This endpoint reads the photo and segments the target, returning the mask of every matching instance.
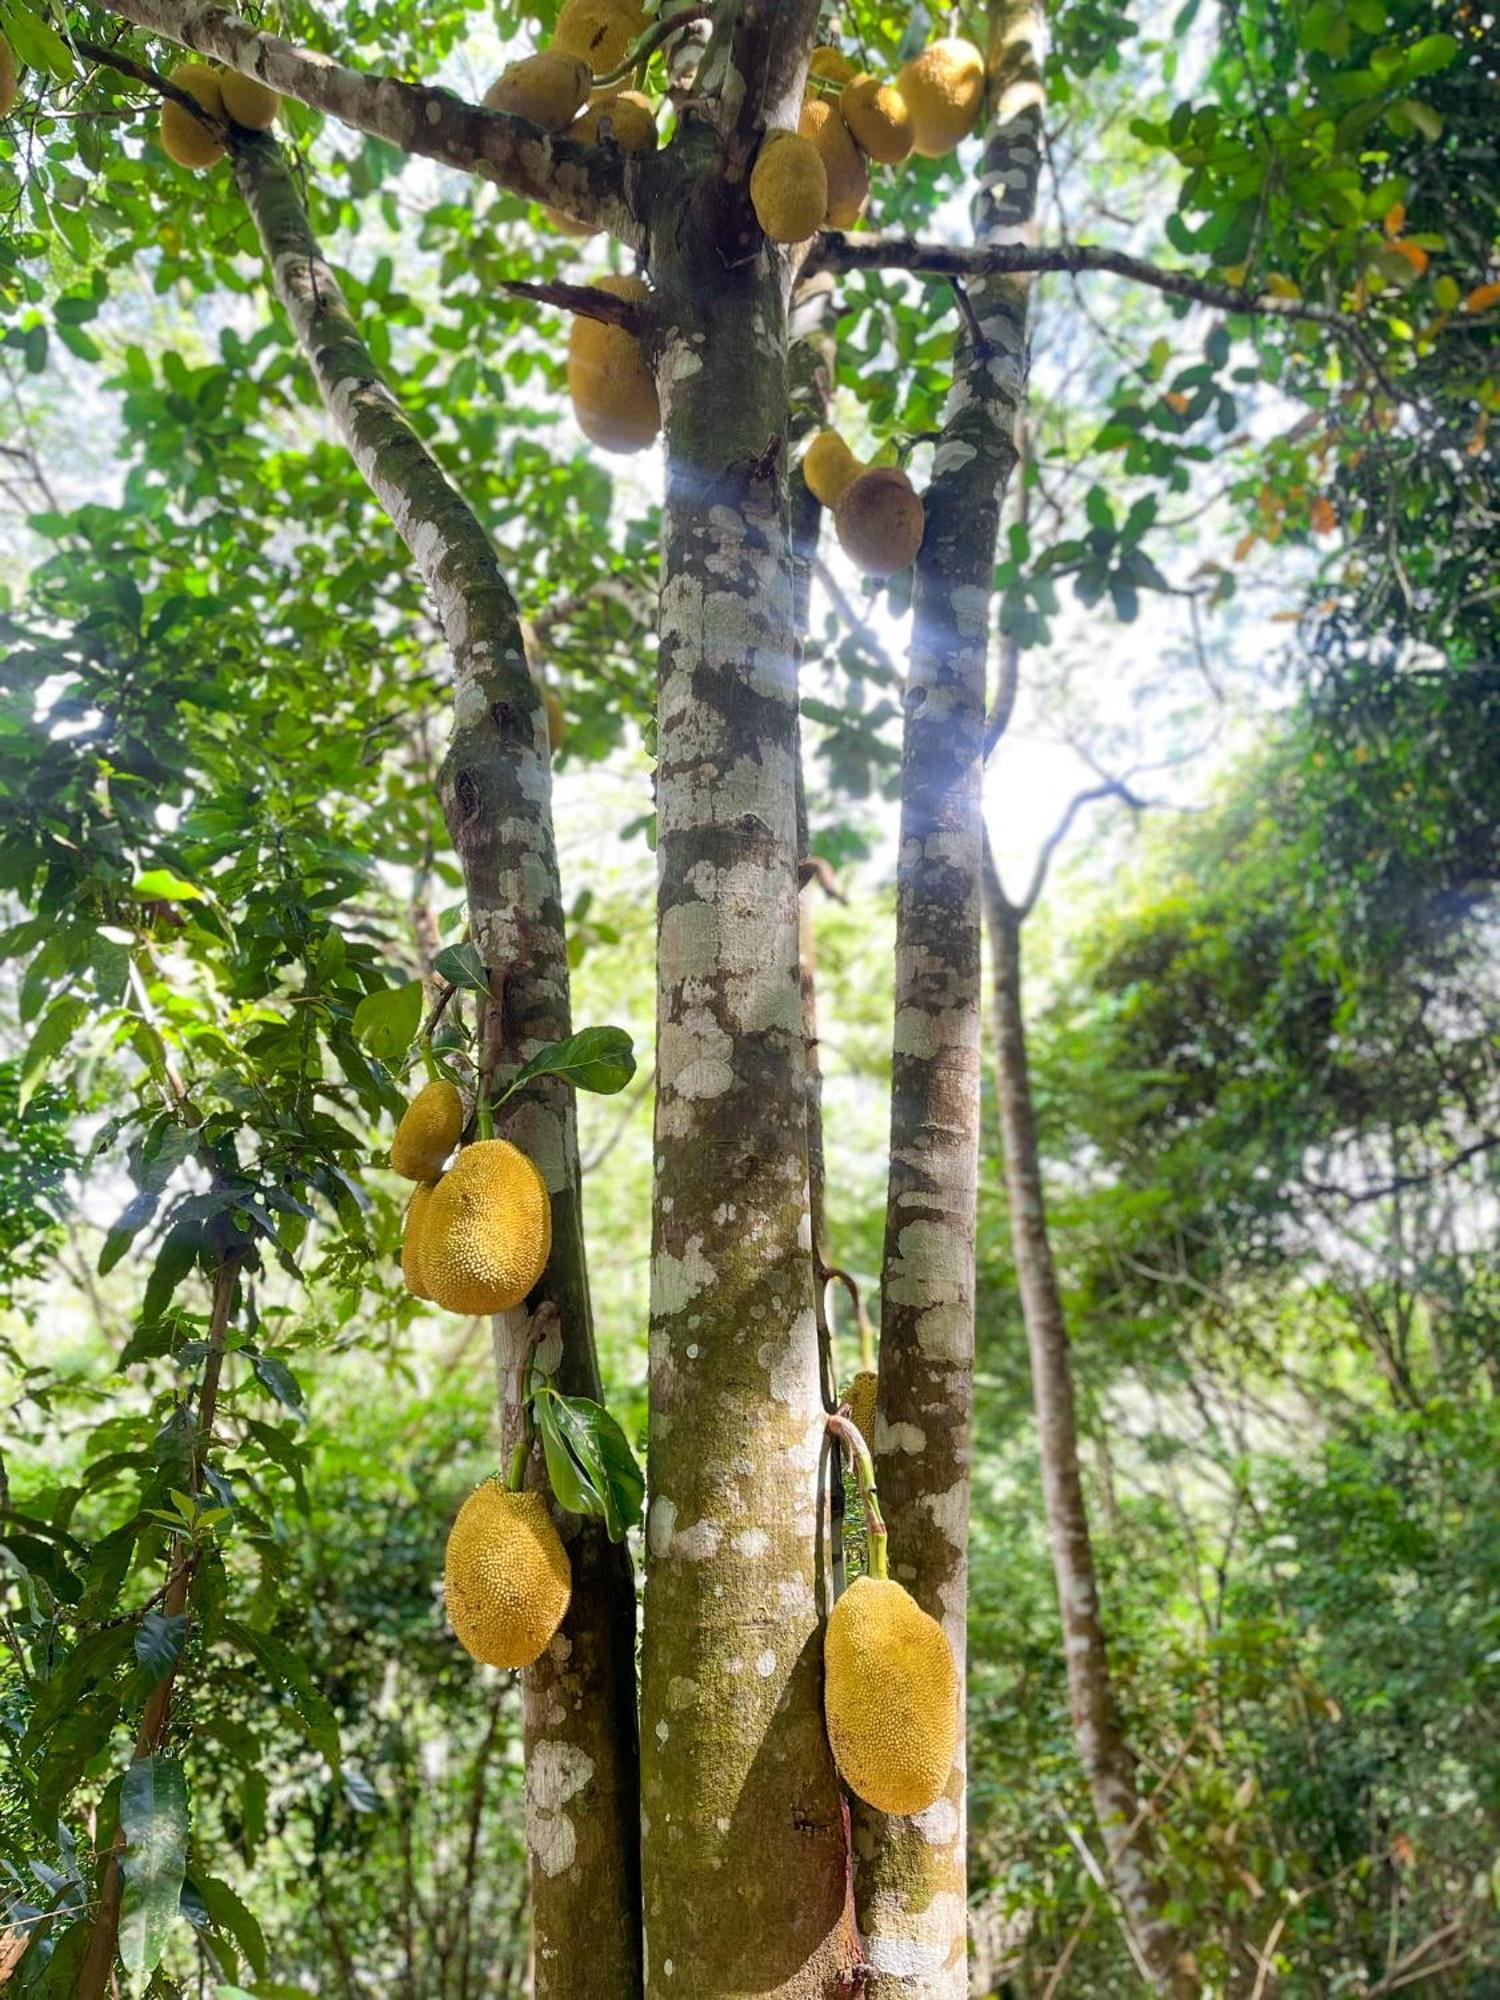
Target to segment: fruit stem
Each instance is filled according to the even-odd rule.
[[[843,1414],[831,1414],[825,1419],[827,1430],[845,1445],[856,1475],[865,1512],[868,1549],[868,1573],[877,1580],[888,1580],[888,1533],[879,1504],[873,1460],[867,1443],[853,1422]]]
[[[492,1105],[486,1096],[481,1095],[477,1101],[477,1136],[480,1141],[489,1141],[494,1137]]]
[[[526,1467],[530,1454],[532,1439],[531,1428],[528,1420],[525,1432],[513,1450],[506,1476],[506,1487],[509,1492],[518,1493],[523,1489]]]

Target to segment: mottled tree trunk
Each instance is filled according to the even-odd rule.
[[[507,1065],[571,1031],[566,943],[552,824],[545,716],[527,669],[515,603],[486,533],[418,439],[382,381],[310,232],[298,192],[279,149],[268,140],[238,140],[234,172],[262,237],[276,285],[321,392],[355,461],[406,543],[434,599],[454,669],[454,729],[442,776],[443,807],[465,877],[472,935],[490,972],[499,1011],[498,1048]],[[538,2000],[571,2000],[586,1991],[602,2000],[634,2000],[641,1990],[633,1585],[628,1557],[595,1526],[562,1516],[575,1578],[570,1612],[546,1656],[525,1675],[528,1831],[531,1856],[535,1983]],[[574,1106],[567,1088],[531,1088],[505,1118],[505,1132],[537,1161],[553,1197],[554,1250],[538,1294],[559,1307],[563,1337],[538,1357],[567,1391],[599,1396],[583,1243]],[[519,1327],[513,1314],[496,1325],[502,1388],[513,1384]]]
[[[1152,1869],[1152,1833],[1140,1802],[1135,1762],[1121,1727],[1111,1678],[1080,1467],[1068,1337],[1048,1232],[1022,1011],[1020,942],[1024,912],[1006,899],[987,848],[984,875],[986,916],[993,949],[998,1080],[1013,1252],[1028,1339],[1044,1498],[1060,1612],[1074,1734],[1116,1891],[1141,1958],[1159,1982],[1185,1992],[1193,1990],[1176,1970],[1176,1937],[1161,1915],[1162,1891]]]
[[[716,98],[716,124],[690,115],[653,188],[651,254],[667,452],[660,621],[658,1047],[650,1372],[651,1418],[642,1721],[644,1870],[648,1992],[694,2000],[777,1995],[814,2000],[835,1994],[854,1959],[845,1822],[822,1719],[818,1491],[823,1419],[813,1308],[797,923],[795,639],[785,477],[788,265],[761,240],[743,205],[744,180],[760,123],[794,125],[816,6],[746,0],[708,50],[696,88]]]
[[[925,501],[928,526],[917,564],[913,635],[905,702],[896,948],[891,1151],[883,1272],[876,1465],[891,1541],[891,1573],[944,1625],[963,1674],[966,1643],[967,1558],[974,1346],[974,1259],[980,1088],[981,976],[979,884],[985,688],[999,512],[1017,454],[1015,433],[1025,389],[1029,282],[996,277],[972,287],[954,369],[954,383]],[[858,1807],[856,1884],[861,1928],[880,1999],[960,2000],[967,1993],[965,1760],[962,1739],[946,1795],[919,1817],[901,1820]],[[1039,166],[1040,112],[1035,13],[1004,3],[992,9],[988,59],[994,112],[974,205],[976,239],[985,243],[1031,227]]]

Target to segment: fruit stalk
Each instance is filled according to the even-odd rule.
[[[880,1508],[873,1458],[866,1440],[850,1419],[839,1414],[832,1414],[825,1420],[828,1431],[842,1441],[848,1452],[859,1486],[866,1519],[868,1574],[880,1581],[888,1579],[888,1531]]]

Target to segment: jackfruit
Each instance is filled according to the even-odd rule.
[[[814,437],[802,460],[803,477],[814,496],[826,509],[834,507],[847,486],[865,468],[838,431],[826,430]]]
[[[549,1644],[567,1610],[572,1590],[569,1560],[540,1491],[510,1492],[495,1478],[481,1485],[461,1506],[448,1537],[444,1570],[446,1611],[455,1634],[468,1653],[479,1662],[500,1668],[520,1668],[532,1665]]]
[[[835,507],[835,528],[841,547],[863,573],[877,577],[888,577],[907,567],[920,549],[925,527],[924,508],[905,472],[894,466],[875,466],[861,472],[846,485]]]
[[[873,1428],[875,1420],[879,1377],[875,1370],[862,1369],[853,1376],[844,1394],[844,1400],[849,1404],[850,1420],[866,1442],[873,1448]]]
[[[507,1311],[521,1304],[543,1274],[551,1248],[551,1200],[540,1172],[528,1157],[508,1141],[491,1139],[466,1146],[436,1187],[426,1207],[421,1238],[421,1269],[435,1303],[449,1311],[481,1315]]]
[[[622,91],[599,98],[585,110],[568,130],[568,136],[588,144],[602,143],[601,125],[607,118],[612,142],[628,153],[654,150],[658,141],[655,113],[649,99],[637,92]]]
[[[423,1253],[427,1208],[437,1182],[419,1183],[413,1193],[404,1217],[401,1261],[403,1277],[409,1292],[419,1299],[431,1301],[432,1295],[427,1283]]]
[[[595,75],[614,69],[624,58],[631,44],[644,28],[644,11],[630,0],[565,0],[550,45],[556,51],[585,59]]]
[[[227,72],[220,78],[223,108],[231,120],[238,125],[252,131],[269,130],[277,118],[281,102],[279,94],[258,80],[233,72]]]
[[[856,75],[857,65],[847,56],[831,45],[818,45],[812,52],[809,62],[808,75],[837,83],[846,83]]]
[[[799,121],[799,133],[814,143],[823,162],[827,183],[827,204],[824,219],[834,227],[849,229],[859,221],[869,194],[869,177],[864,161],[840,115],[837,106],[825,99],[814,96],[805,99]]]
[[[812,139],[784,128],[774,128],[765,133],[752,170],[749,187],[752,205],[763,232],[772,242],[797,243],[807,240],[821,228],[828,210],[828,177],[822,156]]]
[[[847,84],[839,100],[839,111],[855,143],[869,158],[880,164],[892,165],[904,162],[912,151],[914,139],[913,115],[899,89],[869,73],[863,73]]]
[[[6,117],[13,108],[18,94],[18,66],[11,43],[4,35],[0,35],[0,117]]]
[[[843,1780],[858,1797],[884,1813],[909,1815],[926,1810],[943,1794],[951,1771],[958,1743],[960,1689],[954,1657],[943,1628],[895,1581],[866,1575],[855,1580],[838,1600],[827,1622],[824,1644],[826,1726],[834,1758]]]
[[[944,38],[929,45],[900,69],[895,86],[909,108],[913,126],[913,150],[922,157],[938,157],[949,152],[974,129],[979,117],[985,81],[984,59],[978,48],[963,38]]]
[[[600,226],[581,222],[552,207],[544,205],[542,212],[549,224],[560,233],[577,238],[588,238],[600,233]]]
[[[455,1084],[440,1078],[426,1083],[411,1101],[398,1124],[390,1149],[390,1162],[393,1172],[412,1181],[431,1181],[437,1178],[457,1144],[465,1122],[463,1100]]]
[[[565,743],[568,727],[566,715],[562,702],[551,688],[543,690],[543,699],[546,716],[549,751],[554,757]]]
[[[586,436],[605,449],[625,453],[641,450],[652,442],[660,430],[660,410],[656,386],[638,338],[624,328],[580,315],[574,318],[568,346],[568,383],[577,419]],[[595,281],[597,287],[625,300],[640,302],[649,295],[644,280],[631,276],[606,276]]]
[[[561,132],[568,126],[588,99],[592,78],[588,62],[574,55],[550,50],[513,62],[486,92],[483,101],[487,108],[523,118],[549,132]]]
[[[190,112],[172,100],[163,100],[159,125],[159,141],[166,154],[179,165],[192,169],[207,168],[224,156],[225,144]],[[222,118],[224,110],[220,75],[202,63],[186,63],[176,66],[169,74],[168,81],[191,97],[213,116]]]

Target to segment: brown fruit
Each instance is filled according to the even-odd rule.
[[[894,466],[876,466],[859,473],[844,489],[835,507],[835,526],[840,545],[858,568],[868,575],[885,578],[907,567],[920,549],[925,526],[924,509],[905,472]]]
[[[865,164],[837,108],[830,100],[810,96],[804,102],[799,122],[799,132],[816,146],[825,168],[828,192],[825,219],[828,224],[844,230],[858,223],[869,194],[869,178]]]
[[[834,46],[825,44],[815,47],[809,61],[808,76],[844,84],[856,74],[857,65]]]
[[[593,77],[588,62],[574,55],[550,50],[513,62],[487,91],[483,101],[487,108],[523,118],[549,132],[561,132],[571,123],[588,98]]]
[[[220,78],[223,108],[234,123],[248,130],[263,131],[270,129],[278,114],[281,101],[279,94],[258,80],[232,72],[227,72]]]
[[[586,436],[607,450],[628,453],[646,448],[660,431],[660,410],[656,386],[639,341],[626,329],[580,315],[574,318],[568,346],[568,382],[576,417]],[[609,276],[596,280],[597,287],[625,300],[640,301],[648,296],[646,282],[634,276]]]
[[[775,128],[765,133],[752,170],[749,189],[752,205],[763,232],[771,241],[797,244],[813,236],[823,225],[828,209],[828,177],[821,154],[813,140],[784,128]]]
[[[225,144],[189,111],[172,100],[162,101],[158,137],[163,150],[178,164],[195,171],[212,165],[224,156]],[[205,64],[187,63],[176,66],[169,74],[168,81],[187,94],[213,116],[222,118],[224,110],[220,75]]]
[[[0,35],[0,117],[6,117],[13,108],[18,94],[18,66],[12,45],[4,35]]]
[[[856,145],[873,161],[891,166],[905,161],[913,149],[914,129],[911,111],[899,89],[866,72],[847,84],[838,102],[841,115]]]

